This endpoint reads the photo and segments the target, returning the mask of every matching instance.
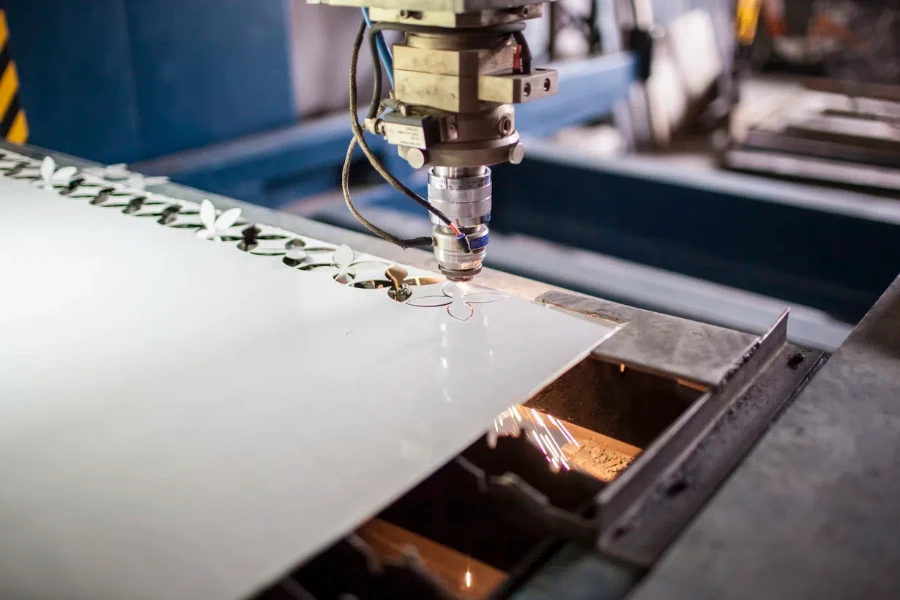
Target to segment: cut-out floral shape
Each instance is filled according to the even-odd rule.
[[[98,167],[89,167],[84,171],[95,176],[110,180],[119,181],[127,180],[132,173],[127,169],[126,163],[119,163]]]
[[[159,185],[167,183],[170,179],[166,176],[145,176],[139,173],[133,173],[126,181],[126,185],[134,190],[143,191],[149,186]]]
[[[284,260],[294,263],[294,267],[303,263],[309,260],[310,256],[304,244],[301,240],[291,240],[290,242],[285,244],[284,256]]]
[[[399,265],[391,265],[382,273],[371,279],[356,278],[352,283],[353,287],[360,289],[389,289],[389,296],[399,302],[405,302],[412,294],[412,288],[418,286],[432,285],[445,282],[443,277],[432,274],[426,274],[411,276],[405,268]]]
[[[309,249],[299,250],[294,255],[294,259],[300,256],[299,251],[307,255],[301,262],[299,269],[313,271],[330,271],[334,279],[340,283],[345,284],[350,283],[365,270],[378,269],[383,272],[386,263],[381,261],[367,260],[356,261],[353,249],[346,245],[341,245],[333,251],[331,262],[309,262]]]
[[[160,197],[145,196],[124,197],[124,204],[120,204],[119,200],[115,200],[115,206],[123,206],[122,211],[125,214],[137,216],[164,216],[165,214],[178,212],[180,206],[167,203]]]
[[[35,184],[39,187],[46,189],[52,189],[56,186],[68,186],[77,172],[76,168],[71,166],[56,168],[56,163],[52,157],[47,156],[43,160],[40,167],[40,180]]]
[[[117,163],[119,164],[108,165],[104,167],[96,167],[85,169],[85,172],[109,180],[119,182],[123,182],[129,187],[135,190],[141,191],[145,190],[147,186],[164,184],[168,182],[169,178],[165,176],[147,176],[129,171],[125,163]]]
[[[198,230],[204,227],[200,219],[200,204],[184,201],[172,205],[169,209],[165,211],[161,218],[156,221],[161,225],[178,229],[191,229]]]
[[[99,185],[95,183],[86,183],[82,182],[79,186],[69,190],[63,190],[61,193],[73,199],[79,199],[88,198],[92,200],[96,199],[99,194],[103,193],[102,198],[97,202],[91,202],[91,204],[96,204],[101,202],[105,199],[111,197],[114,190],[107,184],[103,185]]]
[[[7,170],[17,166],[25,161],[24,157],[20,157],[11,155],[3,155],[0,159],[0,170]]]
[[[292,232],[264,225],[255,225],[243,230],[243,239],[238,245],[239,249],[245,250],[252,254],[260,256],[282,257],[285,264],[292,267],[297,267],[302,263],[308,261],[310,253],[325,253],[334,251],[334,246],[312,245]]]
[[[474,312],[473,304],[490,303],[499,301],[507,298],[502,294],[482,288],[477,288],[470,285],[451,281],[443,285],[440,295],[423,296],[412,298],[405,303],[411,306],[422,307],[445,307],[449,315],[463,322],[473,316]]]
[[[216,216],[216,210],[211,201],[204,199],[201,203],[199,213],[200,222],[203,228],[197,232],[197,236],[203,239],[209,239],[215,241],[222,241],[222,235],[240,219],[241,208],[235,208],[229,209]]]
[[[282,241],[269,253],[259,252],[260,247],[253,249],[251,253],[266,256],[282,256],[282,262],[290,267],[305,270],[315,270],[315,268],[332,268],[332,262],[317,262],[316,257],[335,252],[335,247],[329,246],[311,245],[299,237],[295,237],[286,241]]]

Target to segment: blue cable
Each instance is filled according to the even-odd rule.
[[[391,87],[394,87],[393,63],[392,56],[389,48],[383,37],[382,32],[376,33],[376,44],[379,57],[382,64],[387,74]],[[360,8],[367,27],[371,27],[372,23],[366,8]]]

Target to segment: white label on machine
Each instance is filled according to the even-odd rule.
[[[385,129],[387,140],[390,144],[426,149],[424,129],[420,126],[385,123]]]

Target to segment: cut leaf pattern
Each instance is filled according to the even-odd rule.
[[[440,295],[432,295],[415,297],[408,300],[405,304],[418,307],[446,307],[447,313],[456,320],[466,321],[474,315],[474,304],[497,302],[506,298],[503,294],[467,284],[455,282],[448,282],[442,286]]]
[[[0,152],[0,176],[32,180],[36,186],[76,198],[90,198],[89,205],[121,208],[125,215],[158,217],[158,223],[171,227],[199,229],[196,234],[199,238],[216,241],[241,241],[236,246],[246,252],[260,256],[279,256],[288,265],[304,271],[326,271],[339,283],[363,289],[386,289],[393,299],[415,307],[445,307],[449,316],[464,322],[474,315],[476,304],[496,302],[505,298],[503,294],[457,282],[445,282],[436,294],[407,298],[413,287],[423,294],[441,284],[435,274],[422,272],[412,278],[402,266],[365,256],[359,256],[347,245],[334,246],[299,236],[291,232],[263,225],[236,226],[240,219],[241,208],[233,208],[219,213],[208,198],[199,205],[153,193],[141,193],[145,186],[165,183],[166,177],[147,177],[128,171],[125,163],[83,170],[79,176],[76,167],[58,167],[52,157],[46,157],[40,162],[12,153]]]
[[[299,269],[310,271],[325,271],[330,272],[335,280],[343,284],[348,284],[358,278],[366,279],[365,271],[377,270],[382,275],[388,263],[374,260],[357,260],[354,252],[348,245],[341,245],[334,250],[330,262],[312,262],[308,253],[301,263]]]
[[[48,156],[43,159],[40,168],[40,180],[35,184],[39,187],[46,189],[52,189],[57,186],[68,186],[78,170],[74,167],[68,166],[57,169],[56,164],[53,158]]]
[[[164,184],[168,182],[169,178],[165,176],[145,176],[139,173],[128,171],[126,163],[119,163],[100,167],[94,167],[85,169],[86,173],[109,180],[123,183],[134,190],[143,191],[148,186]]]
[[[231,208],[216,216],[216,210],[211,201],[205,199],[201,202],[199,216],[203,228],[196,233],[199,238],[217,241],[222,241],[222,235],[239,220],[241,212],[241,208]]]

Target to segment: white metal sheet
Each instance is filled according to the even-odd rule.
[[[152,218],[131,216],[24,182],[0,176],[0,455],[0,597],[50,600],[231,599],[246,596],[326,546],[418,482],[478,437],[504,407],[524,400],[585,355],[613,330],[513,297],[467,296],[484,290],[418,288],[411,304],[396,303],[382,290],[363,290],[341,285],[331,274],[346,268],[347,257],[333,256],[333,270],[306,272],[288,267],[277,257],[256,255],[198,237],[193,230],[165,227]]]

